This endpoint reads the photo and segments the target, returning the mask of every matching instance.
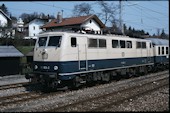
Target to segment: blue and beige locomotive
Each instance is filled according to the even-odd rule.
[[[141,39],[135,38],[131,38],[127,36],[115,35],[105,35],[83,34],[79,33],[59,32],[46,32],[39,34],[39,35],[35,45],[34,52],[33,61],[34,59],[33,73],[28,76],[33,81],[39,82],[47,86],[54,87],[77,87],[82,84],[88,83],[92,83],[98,81],[106,82],[110,81],[113,77],[118,76],[131,76],[146,73],[153,70],[155,65],[155,61],[157,62],[158,57],[154,56],[155,52],[155,48],[152,44],[152,40]],[[168,65],[167,64],[168,54],[166,47],[164,47],[165,49],[164,55],[166,53],[165,57],[161,57],[164,59],[164,64]]]

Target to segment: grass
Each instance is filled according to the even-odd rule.
[[[19,46],[17,47],[16,47],[19,51],[25,55],[29,52],[35,47],[33,46]]]
[[[25,56],[21,58],[21,63],[27,63],[26,54],[31,51],[34,47],[35,46],[17,46],[19,47],[15,47]]]

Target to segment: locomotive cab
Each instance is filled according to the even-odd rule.
[[[62,40],[63,34],[59,34],[55,35],[54,34],[42,33],[44,34],[40,34],[37,40],[34,48],[33,65],[33,73],[26,76],[27,80],[30,77],[32,82],[39,82],[44,84],[45,82],[45,85],[52,85],[54,88],[54,86],[59,84],[61,82],[58,80],[57,79],[59,67],[59,62],[58,62],[60,58],[61,50]]]

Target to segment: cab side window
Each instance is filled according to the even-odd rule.
[[[77,42],[76,37],[71,37],[71,47],[76,47],[77,46]]]

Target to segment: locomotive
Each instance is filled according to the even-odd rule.
[[[100,81],[105,82],[110,81],[113,77],[118,76],[131,76],[145,74],[152,71],[156,71],[160,69],[164,69],[169,67],[169,49],[168,40],[152,38],[145,39],[133,38],[127,36],[119,35],[106,35],[88,34],[65,32],[51,32],[44,32],[39,35],[34,48],[33,65],[33,72],[25,76],[27,79],[31,79],[32,82],[36,82],[41,83],[46,86],[54,88],[65,87],[77,87],[83,84],[91,83]]]

